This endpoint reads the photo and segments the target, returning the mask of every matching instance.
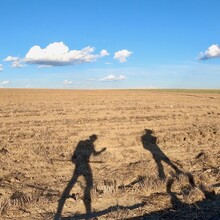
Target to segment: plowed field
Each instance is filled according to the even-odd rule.
[[[0,218],[7,219],[37,220],[42,219],[203,219],[220,218],[220,91],[182,91],[160,90],[105,90],[101,91],[49,90],[0,89]]]

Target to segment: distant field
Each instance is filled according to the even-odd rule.
[[[192,219],[209,219],[220,215],[220,90],[86,90],[54,90],[32,89],[0,89],[0,219],[7,219],[37,220],[44,219],[135,219]]]

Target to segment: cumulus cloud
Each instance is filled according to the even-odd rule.
[[[114,57],[114,59],[118,59],[120,63],[122,63],[127,62],[127,58],[132,54],[132,52],[125,49],[123,50],[121,50],[117,52],[115,52]]]
[[[0,64],[0,72],[4,71],[3,70],[3,66],[4,65]]]
[[[106,56],[110,55],[109,54],[107,50],[102,50],[100,53],[100,55],[101,57]]]
[[[73,83],[71,80],[64,80],[63,84],[65,85],[69,85]]]
[[[108,51],[103,49],[100,53],[96,54],[94,54],[95,48],[89,46],[84,48],[80,50],[70,50],[68,46],[67,46],[62,42],[55,42],[50,44],[44,48],[39,47],[41,46],[36,45],[30,48],[30,49],[24,58],[15,57],[11,56],[9,56],[3,61],[7,61],[12,62],[12,66],[15,67],[21,67],[23,62],[24,63],[31,64],[36,64],[40,66],[41,67],[58,66],[73,65],[77,64],[94,62],[95,61],[99,58],[109,55]]]
[[[18,68],[23,67],[22,61],[23,60],[18,57],[8,56],[8,57],[4,59],[4,61],[9,62],[11,62],[11,66],[15,68]]]
[[[8,80],[0,82],[0,85],[5,85],[9,83],[9,81]]]
[[[210,46],[205,52],[201,52],[199,56],[200,61],[201,60],[204,60],[213,58],[220,57],[220,46],[216,44],[214,44]]]
[[[18,60],[19,58],[18,57],[8,56],[8,57],[3,60],[5,61],[12,62]]]
[[[97,58],[105,56],[109,55],[108,54],[107,50],[102,50],[99,54],[95,54],[93,53],[95,49],[94,48],[89,46],[84,48],[80,50],[71,50],[62,42],[56,42],[49,44],[47,47],[42,49],[40,46],[34,46],[29,50],[24,59],[26,63],[32,64],[36,64],[45,66],[59,66],[76,64],[94,62]]]
[[[116,76],[114,75],[110,75],[108,76],[103,78],[98,81],[106,82],[117,81],[124,80],[126,77],[123,75]]]

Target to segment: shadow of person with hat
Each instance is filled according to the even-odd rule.
[[[170,160],[160,148],[157,144],[157,138],[153,135],[153,131],[149,129],[145,129],[145,133],[141,138],[142,143],[144,148],[149,151],[152,155],[157,165],[158,173],[160,179],[165,179],[165,175],[164,168],[162,162],[164,162],[175,170],[176,174],[179,174],[183,172]]]

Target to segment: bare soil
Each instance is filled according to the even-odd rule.
[[[220,219],[220,96],[219,91],[202,91],[118,90],[88,91],[62,90],[0,89],[0,219],[7,219],[37,220],[44,219],[171,219]]]

